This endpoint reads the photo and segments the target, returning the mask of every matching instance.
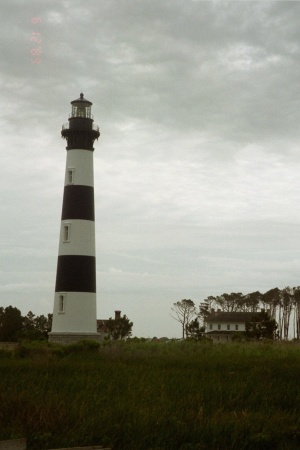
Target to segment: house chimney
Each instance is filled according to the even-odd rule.
[[[115,312],[115,320],[122,318],[121,317],[121,311],[117,310]]]

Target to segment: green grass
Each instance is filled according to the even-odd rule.
[[[189,342],[153,343],[129,342],[99,346],[79,345],[63,348],[47,344],[23,345],[15,356],[2,352],[0,356],[0,439],[27,437],[29,449],[39,449],[96,444],[111,445],[114,449],[143,450],[250,449],[299,449],[300,442],[300,346],[290,343],[250,343],[223,345]]]

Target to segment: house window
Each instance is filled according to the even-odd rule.
[[[230,324],[227,324],[227,330],[230,330]]]
[[[63,227],[63,242],[70,242],[70,224],[64,224]]]
[[[218,324],[218,330],[221,330],[221,324]]]
[[[235,326],[235,330],[238,331],[239,327],[239,325],[237,323]]]
[[[74,182],[74,169],[68,169],[67,172],[67,184],[73,184]]]
[[[60,294],[59,297],[58,312],[60,313],[64,313],[65,311],[65,294]]]
[[[209,327],[210,330],[214,329],[213,328],[213,324],[210,324]]]

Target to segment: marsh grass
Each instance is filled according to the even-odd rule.
[[[29,449],[39,449],[96,444],[111,445],[115,449],[144,450],[251,449],[298,449],[300,445],[300,376],[300,347],[292,344],[266,343],[252,343],[221,345],[191,342],[144,343],[138,342],[108,343],[102,345],[86,344],[64,347],[47,344],[27,344],[20,347],[18,355],[14,357],[2,355],[0,362],[0,438],[27,436]]]

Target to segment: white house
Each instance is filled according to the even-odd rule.
[[[251,312],[225,312],[220,310],[216,311],[213,308],[205,321],[206,325],[206,336],[211,339],[215,342],[227,342],[231,341],[234,335],[239,332],[244,332],[246,329],[246,323],[252,318],[255,313]]]

